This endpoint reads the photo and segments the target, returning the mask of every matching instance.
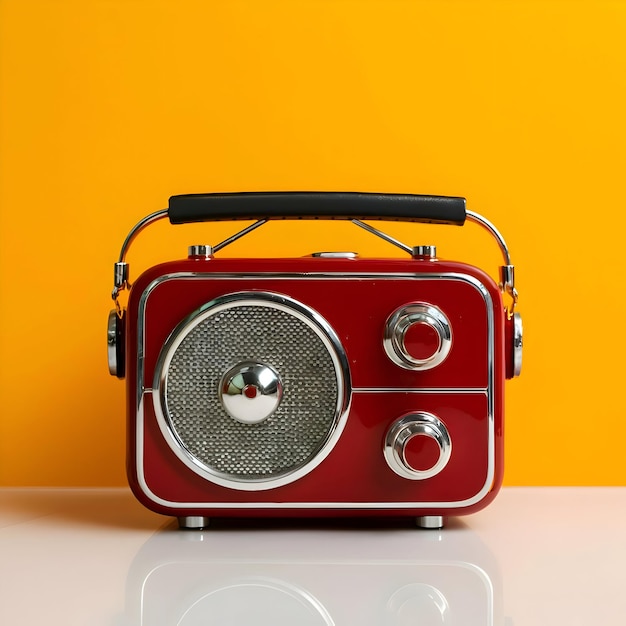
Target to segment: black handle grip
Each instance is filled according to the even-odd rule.
[[[344,192],[247,192],[241,193],[192,194],[172,196],[169,200],[168,216],[172,224],[195,222],[229,220],[287,219],[345,219],[388,220],[463,225],[466,215],[464,198],[440,196]]]

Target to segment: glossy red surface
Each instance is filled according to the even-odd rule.
[[[415,470],[422,471],[428,470],[434,467],[440,458],[440,450],[436,441],[431,437],[419,434],[411,437],[406,443],[404,447],[404,457],[409,466]]]
[[[493,280],[480,270],[467,265],[443,261],[370,259],[189,259],[153,267],[136,280],[131,293],[127,315],[128,473],[133,491],[144,504],[155,511],[173,515],[308,515],[454,515],[478,510],[493,499],[502,481],[503,392],[505,375],[504,318],[500,293]],[[157,359],[169,335],[182,320],[215,297],[242,291],[265,291],[286,295],[317,311],[335,330],[345,351],[350,370],[352,393],[345,429],[327,457],[309,473],[287,485],[258,491],[245,491],[219,486],[191,469],[177,457],[158,426],[150,394],[146,394],[139,413],[137,404],[141,388],[152,388]],[[439,307],[449,319],[454,340],[446,361],[429,371],[413,371],[399,367],[388,358],[383,347],[383,330],[389,315],[403,304],[425,302]],[[383,457],[384,434],[399,417],[416,410],[435,414],[447,427],[453,446],[449,462],[438,475],[424,480],[408,480],[391,471]],[[416,464],[430,464],[432,454],[410,443],[408,455]],[[431,349],[430,336],[408,341],[416,350]],[[145,322],[145,343],[138,347],[137,327]],[[138,353],[143,356],[143,380],[137,380]],[[140,318],[140,299],[146,295],[145,316]]]
[[[405,334],[403,344],[408,354],[415,359],[422,360],[431,358],[437,351],[440,345],[440,339],[435,329],[430,325],[422,322],[418,322],[410,325]]]

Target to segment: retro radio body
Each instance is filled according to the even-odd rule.
[[[509,253],[499,232],[484,218],[466,210],[463,198],[386,194],[334,193],[250,193],[173,196],[167,209],[148,216],[130,232],[115,268],[114,308],[109,317],[108,339],[110,373],[126,379],[128,424],[127,474],[133,492],[149,509],[178,518],[182,528],[203,528],[213,516],[413,516],[422,527],[442,527],[447,516],[475,512],[493,500],[501,484],[503,468],[503,396],[505,380],[520,374],[522,332]],[[220,259],[219,249],[269,220],[280,219],[347,219],[407,251],[407,258],[375,259],[342,252],[314,253],[304,258]],[[504,256],[499,285],[482,270],[463,263],[439,260],[433,246],[408,247],[362,221],[386,219],[461,224],[467,219],[479,223],[496,237]],[[175,223],[247,218],[256,222],[217,246],[190,246],[188,258],[148,268],[130,287],[126,257],[128,246],[141,229],[163,216]],[[126,307],[119,304],[121,291],[130,289]]]

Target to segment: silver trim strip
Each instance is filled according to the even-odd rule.
[[[159,277],[147,286],[140,298],[138,316],[137,374],[136,465],[138,483],[146,496],[155,503],[172,509],[225,510],[267,509],[272,510],[306,509],[357,510],[451,509],[468,507],[481,501],[491,490],[495,474],[495,426],[494,422],[495,400],[493,391],[495,386],[495,350],[493,301],[487,289],[480,281],[469,275],[456,273],[379,273],[371,274],[351,273],[308,273],[304,275],[281,273],[220,274],[191,272],[180,272]],[[457,280],[471,285],[481,294],[486,306],[488,326],[488,389],[475,389],[470,393],[486,393],[488,401],[488,470],[484,485],[475,495],[462,501],[450,502],[223,502],[200,503],[194,502],[173,502],[162,499],[151,491],[146,482],[143,472],[143,410],[144,394],[149,393],[144,383],[145,309],[150,293],[162,282],[178,279],[249,280],[277,279],[294,280],[300,279],[337,280],[374,279],[415,280]],[[461,393],[459,389],[449,390],[442,387],[441,392]],[[369,392],[379,392],[376,387]]]
[[[445,387],[437,388],[414,388],[392,387],[366,387],[362,388],[353,388],[353,393],[390,393],[433,394],[467,394],[488,395],[488,388]]]

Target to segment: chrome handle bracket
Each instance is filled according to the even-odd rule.
[[[496,240],[502,253],[504,262],[500,269],[500,281],[499,286],[501,291],[509,296],[511,300],[510,304],[506,308],[508,318],[513,317],[519,296],[515,286],[515,277],[514,266],[511,262],[510,254],[506,243],[503,237],[495,226],[488,220],[481,215],[475,212],[466,210],[466,219],[477,224],[489,232]],[[369,225],[357,219],[350,220],[356,225],[370,233],[393,245],[414,256],[414,248]]]
[[[496,240],[499,246],[503,256],[504,263],[500,268],[500,282],[499,286],[502,293],[508,294],[511,300],[510,304],[506,308],[508,318],[513,317],[518,300],[519,295],[515,286],[515,272],[507,245],[503,237],[495,226],[488,220],[481,215],[472,211],[466,211],[466,218],[471,221],[477,224],[489,232]]]
[[[114,286],[111,296],[115,303],[118,315],[122,316],[123,307],[120,305],[119,298],[120,293],[130,287],[129,276],[129,264],[125,261],[126,255],[131,244],[140,232],[150,224],[167,216],[169,210],[163,209],[146,216],[133,227],[127,236],[122,245],[118,261],[114,265]]]
[[[518,298],[518,293],[515,287],[514,269],[506,242],[495,226],[480,214],[467,210],[466,219],[479,225],[486,230],[496,239],[504,258],[504,263],[500,268],[500,290],[510,296],[511,301],[506,310],[509,318],[513,317]],[[129,276],[129,265],[125,260],[129,247],[139,233],[149,225],[168,216],[168,209],[162,209],[146,216],[133,227],[127,236],[122,246],[118,261],[114,266],[114,286],[111,298],[115,301],[117,310],[120,315],[122,308],[119,302],[119,294],[130,287]],[[410,254],[413,255],[414,248],[399,241],[387,234],[357,219],[351,219],[353,223],[363,229]],[[261,219],[214,247],[214,251],[221,249],[264,224],[267,220]]]

